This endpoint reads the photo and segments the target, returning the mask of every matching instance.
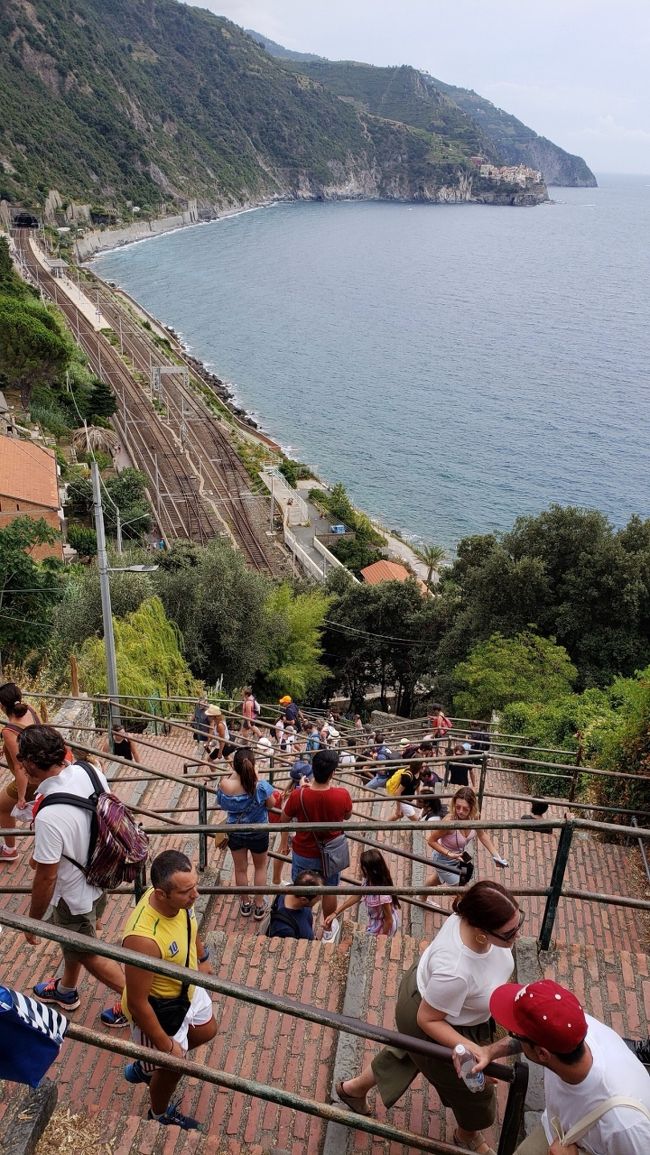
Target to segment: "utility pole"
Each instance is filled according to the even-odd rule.
[[[109,701],[109,730],[120,723],[119,702],[115,646],[112,617],[109,578],[109,573],[100,485],[100,477],[98,465],[93,460],[91,467],[95,527],[97,539],[97,564],[99,573],[107,676],[107,686]]]

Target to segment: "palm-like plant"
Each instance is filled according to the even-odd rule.
[[[430,586],[434,570],[437,570],[446,557],[446,552],[443,547],[435,545],[429,545],[422,548],[419,552],[420,558],[427,567],[427,573],[426,584]]]
[[[89,425],[75,430],[72,435],[72,442],[76,450],[110,453],[118,445],[118,436],[113,430]]]

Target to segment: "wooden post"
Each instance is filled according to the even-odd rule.
[[[70,654],[71,691],[72,697],[79,698],[79,687],[78,664],[75,654]]]

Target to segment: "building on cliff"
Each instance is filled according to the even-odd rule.
[[[2,435],[0,439],[0,528],[4,528],[17,518],[26,516],[36,520],[41,518],[53,529],[61,534],[63,518],[58,483],[59,470],[54,451],[31,441],[25,441]],[[30,552],[35,561],[51,556],[62,560],[62,543],[59,538],[55,543],[35,546]]]
[[[481,163],[479,171],[481,176],[494,181],[499,184],[515,184],[525,189],[530,183],[542,183],[543,178],[541,172],[523,164],[508,166],[498,166],[487,163]]]

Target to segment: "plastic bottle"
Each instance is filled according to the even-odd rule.
[[[466,1049],[463,1045],[459,1044],[454,1049],[454,1054],[460,1059],[460,1070],[461,1076],[469,1090],[474,1093],[482,1091],[485,1085],[485,1077],[483,1072],[472,1073],[472,1069],[476,1063],[474,1055]]]

